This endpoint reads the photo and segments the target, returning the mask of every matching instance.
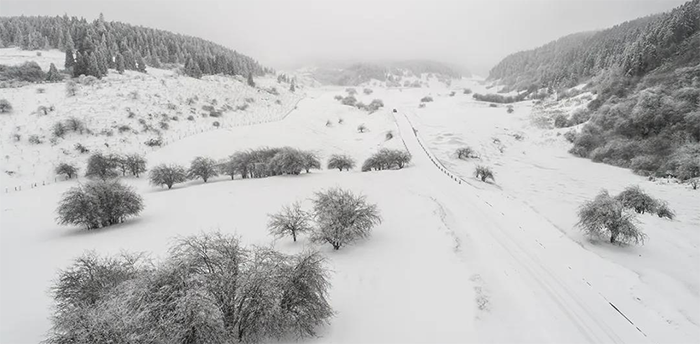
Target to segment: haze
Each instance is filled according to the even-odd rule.
[[[305,0],[297,1],[281,0],[229,1],[223,0],[201,1],[132,1],[96,0],[85,1],[27,0],[1,0],[0,16],[30,15],[57,15],[82,16],[92,21],[102,12],[107,20],[121,21],[205,38],[235,49],[277,69],[291,68],[317,62],[389,59],[433,59],[460,65],[482,75],[503,57],[514,52],[535,47],[567,34],[609,27],[627,20],[669,10],[685,2],[681,0],[625,0],[613,1],[557,0],[509,1],[363,0],[355,1]]]

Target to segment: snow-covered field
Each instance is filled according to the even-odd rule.
[[[186,130],[176,130],[167,147],[144,151],[150,166],[162,162],[186,163],[199,154],[221,159],[236,151],[261,146],[291,146],[315,151],[324,160],[332,153],[348,153],[360,162],[379,148],[407,148],[414,157],[410,167],[396,171],[371,172],[324,170],[298,176],[243,180],[220,177],[207,183],[191,182],[167,190],[149,185],[144,179],[124,179],[144,196],[145,210],[141,216],[118,226],[92,231],[56,226],[54,209],[62,192],[81,181],[64,181],[37,188],[0,194],[0,343],[37,343],[50,327],[50,287],[57,271],[87,249],[110,255],[123,250],[152,252],[156,257],[163,255],[172,237],[216,229],[240,235],[244,243],[268,245],[289,253],[313,246],[328,256],[332,271],[330,301],[337,314],[312,342],[325,343],[572,342],[697,342],[700,337],[698,234],[700,219],[697,193],[678,185],[648,182],[628,171],[572,157],[566,153],[567,143],[553,130],[540,129],[531,123],[531,103],[516,104],[514,114],[507,114],[504,106],[492,108],[461,93],[462,86],[485,93],[477,81],[465,79],[448,88],[434,81],[429,89],[374,89],[373,95],[357,95],[365,104],[376,98],[384,100],[385,108],[372,114],[342,105],[332,97],[344,93],[344,88],[323,87],[303,89],[306,96],[299,101],[279,88],[291,111],[265,115],[267,106],[251,107],[247,113],[280,120],[248,126],[229,113],[233,125],[180,138]],[[384,220],[368,239],[334,252],[331,247],[313,245],[304,236],[296,244],[287,238],[274,241],[265,228],[266,215],[295,200],[307,201],[314,191],[338,185],[364,194],[379,207]],[[673,221],[641,216],[641,226],[650,237],[645,246],[621,247],[589,242],[574,228],[576,207],[604,187],[615,193],[630,184],[638,184],[652,195],[667,200],[678,215]],[[158,86],[157,71],[136,81],[132,76],[110,75],[100,87],[75,99],[77,107],[115,106],[120,120],[126,117],[125,106],[146,114],[158,87],[165,104],[201,89],[200,99],[217,93],[219,101],[249,97],[233,81],[174,79],[171,86]],[[471,176],[475,163],[457,160],[451,153],[465,143],[481,153],[479,162],[494,167],[496,184],[482,184]],[[147,105],[125,97],[123,103],[101,104],[100,93],[127,93],[138,88]],[[429,94],[436,100],[419,109],[419,99]],[[3,96],[16,104],[30,103],[29,97],[15,100],[3,90]],[[452,172],[443,172],[432,162],[437,159]],[[358,134],[357,125],[365,124],[370,131]],[[97,123],[108,123],[109,114],[104,114]],[[388,130],[395,134],[393,140],[384,140]],[[3,154],[10,147],[3,135]],[[27,161],[16,165],[32,170]],[[23,111],[12,116],[30,116]]]

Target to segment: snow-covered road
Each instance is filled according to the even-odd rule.
[[[400,112],[395,116],[404,143],[413,156],[412,168],[419,169],[435,195],[434,200],[445,212],[444,220],[449,226],[454,237],[460,244],[459,254],[465,255],[465,264],[478,264],[479,277],[475,279],[485,284],[482,288],[499,298],[489,298],[490,313],[483,316],[485,326],[475,325],[483,341],[512,340],[516,334],[520,340],[528,342],[589,342],[640,343],[653,341],[634,323],[636,314],[623,314],[626,310],[616,305],[597,289],[594,281],[614,267],[572,242],[545,220],[528,208],[521,206],[495,186],[485,189],[478,189],[453,177],[451,173],[436,166],[434,160],[423,149],[418,137],[421,128],[414,128],[407,115]],[[600,267],[597,271],[588,269],[592,264]]]

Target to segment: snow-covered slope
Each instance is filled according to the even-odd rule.
[[[92,152],[145,153],[154,149],[144,144],[147,140],[161,138],[164,145],[188,136],[211,130],[279,120],[291,111],[305,93],[301,87],[294,94],[288,90],[289,85],[277,83],[274,76],[256,79],[256,88],[249,87],[242,77],[206,76],[200,80],[179,75],[173,71],[149,68],[147,74],[128,71],[122,75],[112,72],[103,79],[79,85],[76,96],[67,96],[66,82],[2,89],[2,97],[13,105],[13,113],[0,115],[0,148],[2,152],[0,185],[3,192],[56,182],[61,178],[54,175],[53,170],[60,162],[76,163],[84,172],[84,162],[89,155],[78,151],[75,145],[80,144]],[[69,132],[62,138],[53,134],[56,123],[65,123],[68,118],[75,118],[84,123],[86,129],[82,134]],[[26,52],[18,55],[16,49],[0,49],[0,62],[21,63],[21,58],[33,60]],[[53,50],[41,55],[57,57]],[[40,143],[29,142],[33,134]],[[220,113],[219,117],[212,116],[211,109]],[[48,111],[39,110],[43,105]]]

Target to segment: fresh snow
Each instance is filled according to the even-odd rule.
[[[324,161],[333,153],[351,154],[359,163],[381,147],[408,149],[414,158],[410,166],[401,170],[372,172],[325,170],[300,175],[243,180],[222,176],[206,183],[191,181],[169,190],[148,185],[146,179],[125,178],[144,198],[144,214],[121,225],[93,231],[57,226],[54,212],[61,193],[85,179],[63,181],[0,195],[0,343],[35,343],[41,341],[50,327],[51,301],[50,288],[59,271],[87,249],[110,255],[123,250],[148,252],[162,258],[174,237],[212,230],[238,234],[246,245],[270,245],[289,254],[309,248],[320,249],[328,258],[332,270],[330,300],[337,315],[319,331],[320,337],[303,341],[320,343],[577,342],[696,342],[700,336],[698,233],[700,219],[696,191],[674,183],[650,182],[625,170],[570,156],[560,130],[542,129],[531,120],[541,110],[530,102],[516,103],[514,114],[507,114],[505,105],[493,108],[460,92],[464,88],[487,94],[479,79],[454,80],[450,87],[430,81],[431,88],[377,88],[367,97],[358,86],[358,100],[366,103],[382,98],[386,107],[372,114],[342,105],[332,97],[346,92],[340,87],[308,87],[292,95],[279,85],[283,106],[272,112],[273,100],[231,78],[211,77],[200,80],[174,76],[168,71],[149,70],[149,75],[112,75],[74,100],[63,99],[63,84],[47,86],[47,93],[63,108],[116,107],[103,113],[96,112],[95,127],[126,118],[126,105],[142,115],[157,109],[155,93],[165,98],[162,102],[177,102],[200,90],[200,107],[204,97],[240,99],[257,96],[242,120],[238,111],[222,115],[227,127],[200,133],[184,126],[171,128],[168,146],[144,151],[150,167],[161,162],[187,163],[199,154],[220,159],[240,150],[264,146],[291,146],[315,151]],[[273,240],[266,230],[267,215],[298,199],[308,208],[314,191],[339,185],[364,195],[380,209],[383,220],[368,239],[338,250],[310,243],[304,235],[295,243],[288,238]],[[577,206],[605,187],[613,193],[634,184],[668,202],[678,215],[673,221],[640,215],[641,225],[650,238],[643,247],[621,247],[587,240],[575,227]],[[11,116],[17,124],[35,106],[34,85],[3,91],[3,97],[19,105]],[[28,176],[49,177],[50,169],[13,156],[9,159]],[[497,182],[485,185],[471,176],[476,163],[492,166]],[[465,144],[482,154],[477,161],[458,161],[452,153]],[[146,138],[138,137],[122,146],[117,142],[110,147],[130,153]],[[44,127],[24,118],[25,134]],[[2,132],[3,151],[17,149]],[[436,100],[419,109],[419,99],[429,94]],[[125,96],[133,89],[140,90],[142,103]],[[357,125],[365,124],[370,131],[358,134]],[[4,177],[3,184],[25,176]],[[384,140],[388,130],[395,134],[393,140]],[[269,79],[265,87],[277,84]]]

